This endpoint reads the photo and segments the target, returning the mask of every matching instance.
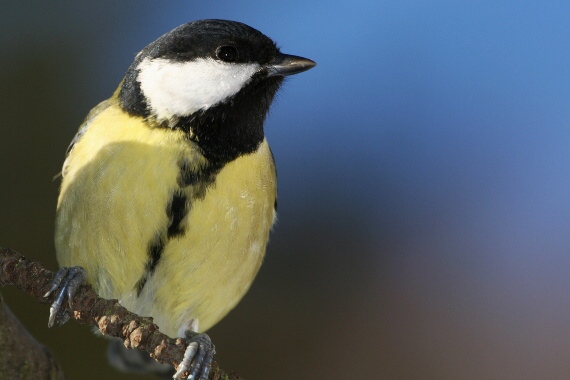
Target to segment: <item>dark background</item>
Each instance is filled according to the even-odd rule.
[[[219,353],[217,358],[225,369],[235,369],[247,379],[567,379],[570,375],[570,3],[566,1],[284,1],[268,4],[257,1],[18,1],[0,4],[0,243],[56,269],[52,234],[58,182],[51,179],[60,169],[67,146],[88,110],[112,93],[136,53],[158,36],[187,21],[204,18],[224,18],[243,21],[275,39],[286,53],[305,56],[318,62],[317,68],[290,79],[274,104],[265,128],[278,164],[280,213],[261,273],[242,303],[210,332]],[[110,370],[105,359],[106,342],[72,321],[60,329],[47,330],[48,309],[11,289],[1,289],[10,306],[37,338],[53,350],[71,379],[135,379]]]

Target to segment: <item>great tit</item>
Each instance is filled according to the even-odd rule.
[[[71,298],[81,283],[88,282],[103,298],[114,298],[131,311],[143,316],[151,316],[163,332],[172,337],[185,337],[190,344],[174,378],[181,378],[184,371],[190,371],[190,378],[207,379],[215,347],[204,332],[226,315],[246,293],[261,265],[271,227],[275,220],[277,200],[276,174],[273,156],[264,135],[263,124],[272,101],[285,76],[302,72],[315,66],[315,61],[281,53],[274,42],[262,33],[242,23],[223,20],[202,20],[185,24],[160,37],[138,53],[112,97],[96,106],[87,116],[67,151],[57,208],[55,240],[58,261],[61,267],[48,294],[56,291],[56,299],[50,310],[49,326],[63,324],[69,316],[61,305],[65,297]]]

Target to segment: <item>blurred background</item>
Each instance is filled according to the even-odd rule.
[[[136,53],[160,35],[185,22],[205,18],[222,18],[243,21],[275,39],[285,52],[317,60],[317,68],[289,79],[273,107],[265,127],[278,164],[280,209],[265,263],[252,289],[236,309],[210,331],[222,367],[250,379],[570,379],[570,9],[569,1],[306,1],[292,0],[265,4],[258,1],[19,1],[0,4],[0,244],[57,269],[52,239],[58,181],[51,178],[60,170],[68,144],[90,108],[111,95]],[[11,289],[0,290],[13,310],[40,341],[55,352],[70,379],[136,379],[116,372],[105,363],[106,341],[93,336],[88,328],[71,322],[59,329],[47,330],[48,308]]]

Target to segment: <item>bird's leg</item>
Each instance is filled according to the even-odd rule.
[[[63,309],[61,307],[66,294],[67,294],[69,305],[71,306],[73,296],[81,285],[85,284],[87,279],[87,272],[81,267],[77,266],[75,267],[64,267],[59,270],[53,280],[50,288],[43,297],[48,297],[53,292],[57,290],[57,294],[55,299],[50,308],[50,314],[48,323],[48,327],[52,327],[53,325],[60,326],[64,324],[69,318],[69,314]]]
[[[190,373],[187,379],[190,380],[207,380],[211,368],[213,357],[215,353],[215,348],[208,335],[201,333],[196,333],[192,331],[186,331],[185,334],[189,344],[185,352],[184,357],[178,368],[177,373],[172,377],[175,379],[181,379],[182,374],[188,370]]]

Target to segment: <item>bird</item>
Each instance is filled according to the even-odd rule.
[[[69,316],[63,301],[68,298],[70,306],[73,295],[82,284],[89,283],[101,297],[116,299],[129,310],[143,316],[150,316],[167,336],[186,338],[189,344],[183,359],[173,377],[179,380],[187,370],[189,379],[207,379],[216,349],[205,332],[233,309],[250,287],[262,262],[277,209],[277,178],[274,158],[264,134],[264,123],[271,104],[285,77],[311,69],[317,64],[310,59],[282,53],[274,41],[256,29],[236,21],[210,19],[186,23],[161,36],[138,53],[112,96],[90,111],[69,146],[61,173],[61,182],[56,211],[55,243],[59,269],[45,297],[55,292],[55,299],[50,308],[49,326],[64,324]]]

